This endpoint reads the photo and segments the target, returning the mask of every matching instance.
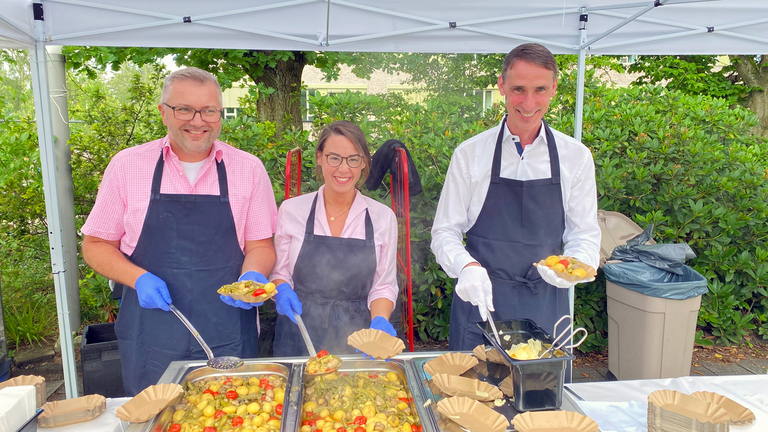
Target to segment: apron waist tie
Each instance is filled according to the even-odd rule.
[[[538,290],[535,286],[533,282],[525,278],[515,275],[515,281],[519,282],[525,285],[531,290],[532,294],[537,294]]]

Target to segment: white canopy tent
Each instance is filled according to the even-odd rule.
[[[578,54],[579,82],[577,96],[575,136],[580,137],[583,105],[585,54],[768,54],[768,0],[539,0],[535,1],[449,0],[231,0],[222,3],[194,0],[38,0],[0,0],[0,48],[30,49],[33,82],[53,271],[55,284],[67,398],[77,396],[77,379],[68,314],[60,216],[58,202],[46,65],[45,45],[147,46],[316,51],[436,52],[505,53],[520,43],[539,42],[557,54]]]

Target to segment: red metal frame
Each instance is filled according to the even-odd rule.
[[[405,299],[403,299],[403,324],[409,347],[409,351],[414,352],[412,280],[411,261],[409,192],[407,155],[404,148],[396,148],[396,168],[399,181],[395,185],[390,175],[390,185],[392,193],[392,208],[397,217],[398,225],[398,235],[397,262],[400,285],[405,291]]]
[[[298,147],[288,151],[286,158],[285,177],[285,199],[287,199],[301,195],[301,174],[302,164],[301,149]]]

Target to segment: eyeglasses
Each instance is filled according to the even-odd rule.
[[[331,167],[337,167],[341,165],[342,161],[346,160],[347,164],[350,168],[356,168],[360,166],[363,161],[363,157],[359,155],[352,155],[345,157],[339,155],[334,153],[329,153],[325,155],[327,162]]]
[[[172,106],[166,103],[162,103],[169,107],[173,112],[174,116],[177,120],[188,121],[193,120],[196,114],[199,113],[202,120],[207,123],[217,123],[223,118],[223,110],[219,110],[207,108],[206,109],[196,110],[188,107],[178,106]]]

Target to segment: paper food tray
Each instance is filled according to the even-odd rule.
[[[479,363],[477,359],[470,355],[456,352],[447,353],[437,357],[424,364],[424,370],[432,376],[441,373],[452,375],[460,375],[473,367]]]
[[[720,407],[704,400],[672,390],[658,390],[648,395],[648,422],[649,430],[668,430],[674,429],[697,431],[729,431],[729,425],[728,414]]]
[[[85,422],[97,417],[106,409],[106,399],[100,395],[88,395],[88,396],[46,403],[42,408],[43,412],[38,418],[38,426],[43,427],[56,427]]]
[[[440,400],[437,405],[437,411],[446,418],[450,419],[471,432],[504,432],[509,425],[509,421],[504,416],[490,408],[475,400],[463,397],[452,397]]]
[[[22,375],[0,383],[0,389],[8,387],[28,385],[34,386],[36,390],[36,407],[39,408],[43,406],[46,402],[46,385],[44,377],[33,375]]]
[[[723,409],[728,415],[731,424],[738,425],[742,425],[751,423],[755,420],[755,416],[752,411],[738,403],[720,394],[709,392],[701,391],[690,394],[692,396],[714,404]]]
[[[258,303],[263,302],[269,299],[274,297],[277,293],[276,289],[271,293],[266,293],[255,297],[251,295],[243,295],[226,292],[223,291],[224,287],[221,287],[216,291],[221,295],[245,302],[246,303]],[[258,286],[262,286],[266,284],[261,284],[256,282],[250,281],[245,281],[242,283],[251,283]]]
[[[347,340],[347,344],[379,360],[388,359],[400,354],[405,348],[404,342],[400,339],[390,335],[380,330],[370,329],[363,329],[355,332],[350,335]]]
[[[549,432],[553,431],[562,432],[598,432],[598,426],[596,422],[590,418],[575,412],[561,411],[546,411],[544,412],[528,412],[519,414],[513,418],[512,422],[517,432]]]
[[[563,256],[559,256],[560,259],[570,259],[576,262],[572,265],[582,268],[586,271],[586,276],[582,277],[575,276],[567,273],[568,272],[560,272],[551,268],[558,276],[570,282],[578,282],[583,281],[590,280],[594,279],[597,273],[593,267],[571,257]],[[546,267],[545,259],[533,264],[535,266],[542,266]]]
[[[445,374],[435,374],[432,379],[435,385],[441,389],[445,393],[452,396],[461,396],[480,401],[491,401],[505,397],[499,388],[485,382],[474,379]]]
[[[150,386],[117,409],[115,416],[121,420],[133,423],[139,423],[148,421],[181,396],[184,392],[183,388],[177,384],[161,384]]]

